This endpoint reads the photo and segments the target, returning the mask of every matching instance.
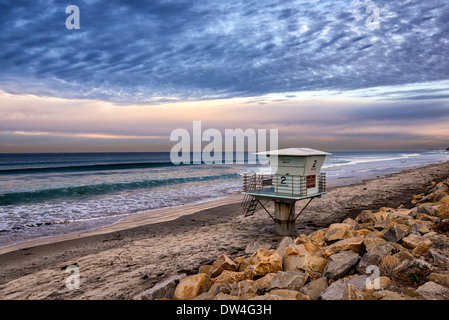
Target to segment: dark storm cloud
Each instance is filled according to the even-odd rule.
[[[445,80],[449,79],[449,60],[447,54],[449,47],[449,5],[443,0],[419,1],[293,1],[184,1],[180,0],[130,1],[38,1],[0,1],[0,70],[0,90],[73,98],[103,99],[120,103],[143,102],[162,97],[191,98],[253,96],[269,93],[320,90],[351,90],[381,86]],[[80,7],[81,30],[66,30],[65,25],[65,8],[72,3]],[[370,14],[366,12],[367,5],[375,3],[380,8],[380,30],[369,30],[364,23]],[[432,92],[422,92],[416,98],[428,99],[434,97]]]

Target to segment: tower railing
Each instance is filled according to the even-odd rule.
[[[245,173],[243,176],[243,192],[256,192],[260,194],[272,194],[280,196],[290,196],[294,197],[299,196],[308,196],[308,184],[306,176],[299,176],[285,175],[287,176],[274,175],[270,173],[263,173],[259,174],[253,173]],[[326,174],[321,172],[318,176],[318,194],[326,191]],[[248,194],[244,195],[248,197]]]

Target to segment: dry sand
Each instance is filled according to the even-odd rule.
[[[240,208],[241,195],[234,195],[219,200],[193,205],[152,211],[132,216],[111,226],[76,234],[30,241],[21,244],[0,248],[0,299],[131,299],[137,294],[150,288],[157,282],[169,276],[179,273],[196,274],[200,265],[210,263],[223,253],[233,258],[243,255],[246,245],[255,241],[276,244],[281,240],[274,233],[274,223],[262,209],[253,216],[245,218]],[[439,180],[449,175],[449,161],[409,170],[377,179],[367,180],[359,184],[331,188],[324,199],[315,199],[298,219],[296,225],[298,233],[308,233],[357,214],[364,209],[377,209],[383,206],[396,207],[402,204],[409,207],[412,195],[424,191],[418,188],[434,180]],[[69,290],[66,285],[66,280],[69,276],[65,269],[70,265],[77,265],[80,275],[80,288]],[[297,202],[297,213],[306,202]],[[167,215],[173,220],[163,221]]]

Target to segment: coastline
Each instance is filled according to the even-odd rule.
[[[241,195],[232,195],[227,197],[202,203],[173,208],[160,209],[136,214],[121,220],[113,225],[75,234],[29,241],[6,247],[0,248],[0,264],[4,272],[0,278],[0,299],[131,299],[135,295],[149,288],[161,279],[180,272],[195,273],[200,265],[215,260],[222,252],[234,257],[242,253],[249,242],[260,241],[274,244],[280,240],[274,233],[274,227],[270,218],[262,210],[252,217],[244,218],[240,208]],[[330,188],[326,197],[312,203],[298,219],[296,225],[298,233],[310,233],[319,227],[357,215],[361,210],[385,206],[396,207],[410,202],[413,194],[419,193],[420,186],[449,174],[449,161],[406,169],[398,173],[388,174],[381,178],[374,177],[355,184]],[[67,275],[64,271],[65,267],[74,264],[80,267],[81,285],[79,290],[68,290],[64,285]],[[165,213],[171,211],[171,221],[163,221],[154,217],[154,212]]]

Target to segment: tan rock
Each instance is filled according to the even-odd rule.
[[[320,250],[320,247],[311,242],[308,242],[303,244],[305,250],[311,253],[311,254],[315,254],[316,252]]]
[[[228,294],[220,293],[216,295],[213,299],[214,300],[239,300],[239,298],[235,296],[234,296]]]
[[[202,265],[201,267],[200,265],[199,272],[197,273],[202,273],[209,274],[210,270],[212,266],[213,265]]]
[[[344,288],[342,300],[364,300],[364,297],[356,287],[350,284],[347,284],[345,288]]]
[[[311,300],[310,297],[300,292],[295,290],[283,289],[273,289],[267,294],[276,295],[283,297],[287,300]]]
[[[327,231],[324,236],[324,240],[328,242],[333,241],[341,240],[350,238],[354,237],[351,231],[353,228],[353,226],[347,224],[341,223],[334,223],[336,224],[332,224],[328,227],[328,231]]]
[[[413,249],[417,247],[419,245],[417,244],[423,243],[427,244],[430,247],[432,245],[432,241],[424,237],[413,234],[411,234],[401,240],[402,245],[406,248],[409,249]]]
[[[329,259],[309,254],[307,255],[291,255],[284,257],[283,266],[285,271],[296,271],[301,269],[306,271],[322,273]]]
[[[365,247],[363,243],[364,237],[362,236],[358,236],[356,237],[355,237],[338,241],[324,248],[318,252],[317,253],[317,254],[321,254],[326,258],[333,254],[346,250],[350,250],[357,253],[362,254],[365,249]]]
[[[244,294],[240,296],[239,295],[239,300],[249,300],[253,298],[258,296],[257,294],[253,293],[246,293]]]
[[[281,257],[278,253],[273,251],[269,254],[265,252],[259,256],[254,257],[255,265],[253,271],[253,276],[261,276],[265,275],[269,273],[275,273],[279,271],[283,270],[282,261]],[[263,249],[259,249],[258,252],[261,250]]]
[[[389,278],[385,276],[381,276],[375,279],[374,279],[367,283],[364,289],[364,291],[371,294],[378,290],[383,290],[387,288],[390,284],[391,282],[390,278]]]
[[[173,298],[175,300],[191,300],[204,292],[208,291],[212,284],[210,277],[204,273],[199,274],[187,277],[181,280],[177,286]]]
[[[234,261],[231,260],[227,255],[223,254],[219,256],[219,257],[212,265],[212,266],[209,271],[210,272],[210,276],[213,278],[218,276],[225,270],[235,271],[237,266]]]
[[[431,273],[429,276],[429,280],[433,281],[439,284],[449,288],[449,276],[448,274],[436,273]]]
[[[405,300],[400,294],[389,290],[381,290],[383,291],[378,291],[373,293],[372,296],[378,300]]]
[[[251,293],[255,294],[257,293],[257,289],[255,285],[253,280],[242,280],[244,281],[237,282],[230,285],[231,289],[229,294],[239,297],[239,300],[244,294]]]
[[[351,231],[354,237],[362,235],[363,236],[365,236],[371,233],[372,231],[368,229],[364,228],[363,229],[355,230],[353,230]]]
[[[217,277],[212,280],[216,283],[226,283],[230,284],[235,282],[239,282],[245,280],[252,279],[253,274],[252,270],[252,266],[250,266],[244,271],[240,272],[225,270]]]
[[[242,257],[238,257],[233,260],[233,261],[236,265],[237,266],[237,270],[239,269],[240,265],[246,258],[245,256],[240,256]],[[245,269],[241,270],[242,271]]]
[[[369,252],[373,249],[380,244],[388,243],[387,242],[385,239],[377,237],[370,237],[366,236],[363,241],[364,246],[365,245],[367,253],[368,252]]]
[[[420,242],[412,251],[412,253],[413,255],[418,257],[419,256],[427,254],[428,251],[430,247],[429,243],[424,242]],[[429,242],[431,243],[430,239]]]
[[[311,281],[304,286],[300,289],[301,292],[307,295],[313,300],[318,300],[320,295],[324,290],[328,288],[328,281],[326,277],[322,277]]]
[[[268,290],[270,286],[272,281],[274,278],[276,274],[274,273],[269,273],[262,277],[256,280],[255,280],[253,284],[256,289],[258,294],[260,294]]]
[[[357,216],[355,220],[360,223],[373,223],[377,222],[377,220],[372,211],[370,210],[362,210]]]
[[[308,235],[308,239],[314,244],[320,247],[323,246],[324,242],[325,242],[324,238],[325,232],[326,234],[327,229],[320,229]]]
[[[382,220],[378,222],[377,221],[374,227],[378,230],[387,229],[388,229],[394,225],[398,224],[397,223],[393,217],[388,217],[384,219],[386,220]]]
[[[248,300],[288,300],[278,295],[270,294],[266,294],[261,296],[260,295],[252,298]],[[293,300],[292,298],[291,300]]]

